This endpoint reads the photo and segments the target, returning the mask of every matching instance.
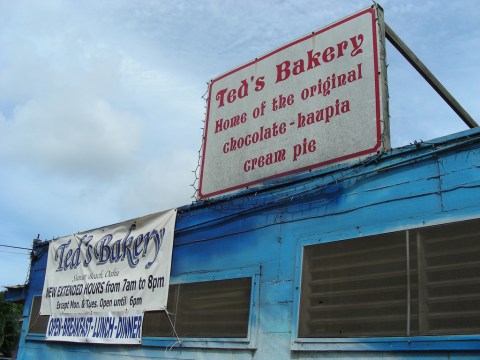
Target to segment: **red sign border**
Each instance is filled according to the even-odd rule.
[[[382,146],[381,107],[380,89],[379,76],[375,76],[375,83],[376,112],[377,130],[377,142],[372,148],[303,167],[294,169],[230,187],[205,194],[202,194],[203,176],[207,139],[210,110],[210,101],[207,102],[207,108],[205,126],[203,138],[202,160],[201,165],[198,194],[200,199],[204,199],[223,194],[236,190],[244,188],[266,181],[304,171],[312,170],[320,167],[362,156],[374,153]],[[334,28],[363,15],[370,13],[372,21],[373,45],[374,55],[374,73],[379,74],[379,58],[375,8],[371,7],[347,17],[324,28],[320,29],[270,52],[228,72],[212,80],[209,85],[209,101],[211,98],[211,91],[214,83],[234,73],[252,65],[290,47]]]

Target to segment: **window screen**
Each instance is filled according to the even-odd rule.
[[[175,337],[172,325],[173,325],[179,337],[244,338],[248,337],[248,327],[249,323],[251,290],[252,278],[246,278],[193,283],[170,286],[167,308],[170,314],[169,318],[164,311],[153,311],[145,313],[143,324],[143,336],[168,337]],[[28,333],[45,334],[48,324],[49,315],[39,315],[41,303],[41,296],[35,296],[33,300],[30,316],[29,328]]]
[[[303,264],[298,335],[307,338],[338,337],[371,337],[476,334],[480,333],[480,220],[400,232],[309,246],[305,247]]]
[[[143,336],[168,337],[175,337],[172,325],[174,326],[179,337],[203,338],[246,338],[248,334],[248,329],[250,313],[250,305],[252,278],[241,278],[224,280],[193,283],[173,285],[170,286],[167,309],[170,314],[169,318],[164,311],[147,312],[144,319]]]
[[[419,325],[422,335],[480,334],[480,220],[472,221],[418,231],[418,247],[422,249],[418,264],[421,289],[419,296],[420,311],[422,315],[419,319]]]
[[[49,315],[40,315],[41,300],[41,296],[35,296],[33,299],[32,307],[31,307],[29,323],[28,333],[32,333],[45,334],[48,325]]]
[[[406,243],[401,234],[396,233],[388,235],[336,242],[306,247],[304,258],[299,337],[348,337],[389,335],[390,336],[406,335],[406,323],[408,302],[407,293]]]

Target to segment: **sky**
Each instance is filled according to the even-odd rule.
[[[371,5],[371,0],[337,0],[245,1],[223,0],[188,1],[182,0],[89,0],[85,1],[61,0],[0,0],[0,244],[31,249],[33,238],[48,240],[192,203],[205,115],[204,94],[211,79],[302,36]],[[414,52],[475,120],[480,123],[480,28],[480,0],[433,1],[385,0],[378,3],[384,8],[385,21]],[[387,43],[387,53],[391,139],[393,148],[462,131],[468,128],[394,48]],[[30,254],[25,250],[0,246],[0,286],[22,284],[26,282]]]

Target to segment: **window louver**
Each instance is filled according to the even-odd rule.
[[[298,336],[306,338],[372,337],[475,334],[480,332],[480,220],[451,224],[411,231],[406,231],[308,246],[304,250]]]
[[[420,319],[419,327],[422,334],[431,335],[469,334],[480,332],[480,221],[473,221],[419,231],[418,236],[419,247],[423,248],[423,255],[419,260],[419,277],[422,281],[423,289],[420,293],[420,310],[423,315]]]
[[[246,338],[248,335],[249,315],[250,317],[251,278],[241,278],[224,280],[171,285],[169,295],[169,302],[167,308],[170,318],[162,311],[158,312],[149,312],[145,314],[143,336],[168,337],[175,337],[170,320],[175,327],[176,332],[180,338]]]

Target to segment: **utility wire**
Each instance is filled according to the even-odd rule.
[[[15,246],[7,245],[0,244],[0,247],[14,248],[17,249],[28,250],[28,251],[32,250],[32,248],[28,248]]]
[[[23,256],[27,255],[28,256],[29,254],[18,252],[8,251],[0,250],[0,253],[16,254],[23,255]]]

